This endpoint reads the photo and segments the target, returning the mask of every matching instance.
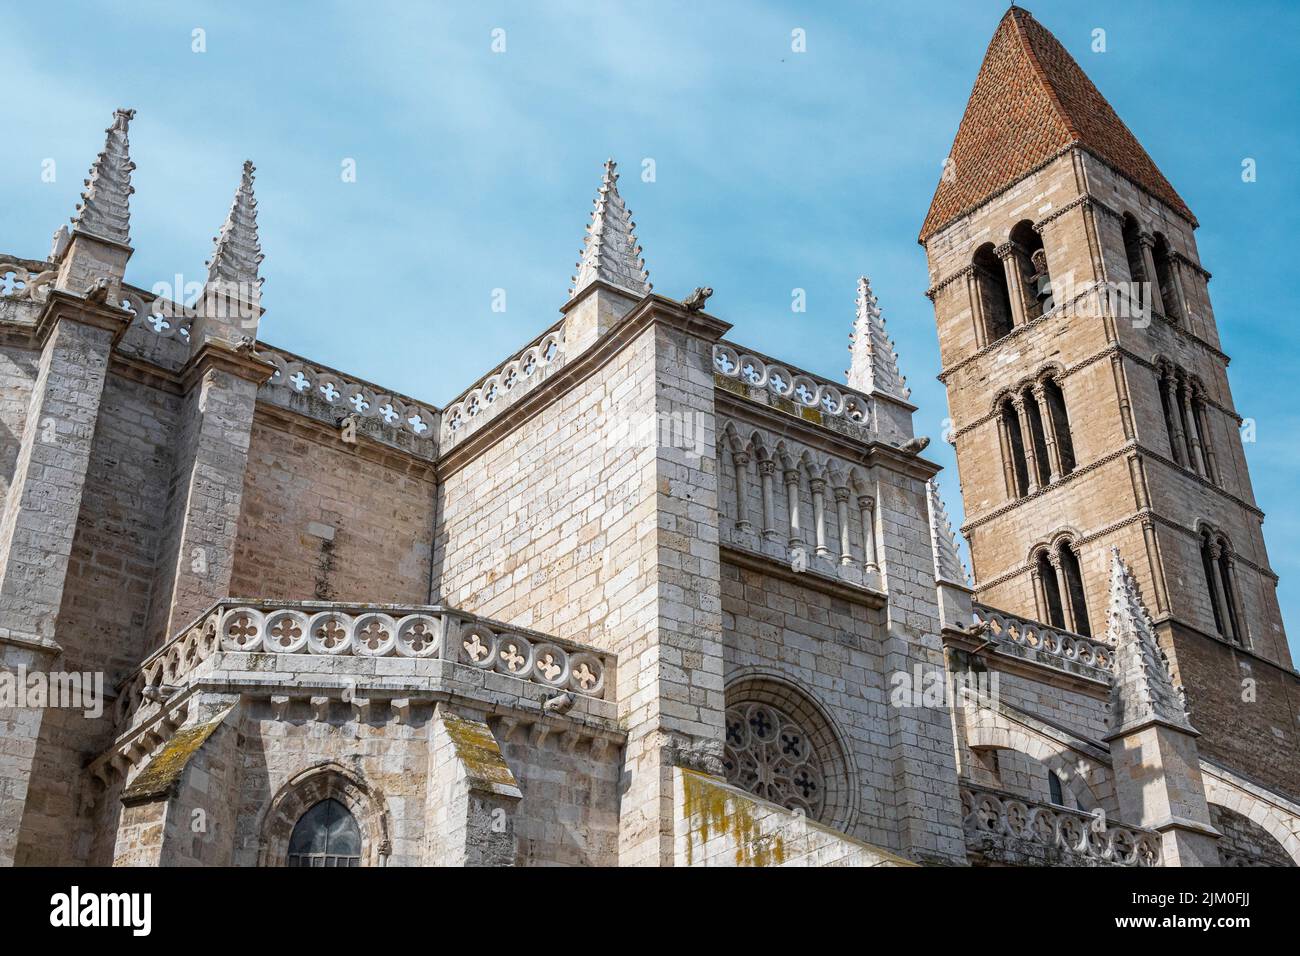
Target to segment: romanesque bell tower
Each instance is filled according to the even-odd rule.
[[[1132,567],[1176,675],[1185,688],[1203,755],[1291,793],[1300,792],[1299,681],[1293,668],[1242,445],[1242,418],[1233,405],[1224,354],[1194,236],[1198,224],[1191,210],[1068,52],[1029,12],[1013,6],[1001,20],[986,53],[919,238],[926,251],[965,511],[964,533],[970,543],[977,601],[1070,631],[1105,635],[1110,548],[1116,547]]]

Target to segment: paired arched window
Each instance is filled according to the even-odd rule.
[[[1008,495],[1013,499],[1026,496],[1072,473],[1077,467],[1063,391],[1055,377],[1044,375],[1031,384],[1026,384],[1001,399],[997,414]]]
[[[1201,535],[1201,557],[1214,624],[1220,636],[1231,642],[1243,647],[1247,646],[1246,636],[1241,627],[1237,595],[1233,554],[1226,537],[1212,529],[1206,528]]]
[[[362,841],[360,828],[350,811],[339,801],[331,798],[317,802],[302,815],[294,827],[289,841],[286,865],[292,867],[356,867],[360,865]]]
[[[1085,636],[1091,636],[1078,551],[1073,541],[1067,537],[1062,537],[1051,548],[1045,547],[1036,552],[1032,572],[1039,620],[1052,626]]]
[[[1131,280],[1144,290],[1140,296],[1142,309],[1154,307],[1169,320],[1177,322],[1183,318],[1175,257],[1167,239],[1162,233],[1145,233],[1132,213],[1125,213],[1123,220],[1123,239]]]
[[[990,242],[980,246],[972,257],[973,302],[978,340],[981,347],[995,342],[1011,332],[1016,326],[1037,319],[1051,306],[1052,289],[1046,254],[1041,237],[1029,220],[1018,223],[1011,231],[1008,241],[996,247]]]
[[[1208,479],[1217,483],[1217,465],[1208,427],[1207,403],[1200,382],[1181,368],[1163,361],[1158,364],[1159,388],[1162,411],[1173,458],[1180,465]]]

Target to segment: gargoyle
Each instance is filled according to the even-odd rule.
[[[713,293],[712,287],[697,287],[682,303],[687,312],[697,312],[702,310],[707,300]]]

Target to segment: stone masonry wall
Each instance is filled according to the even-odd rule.
[[[893,780],[889,747],[889,689],[881,653],[882,611],[829,594],[813,585],[804,585],[724,562],[722,580],[723,633],[728,685],[745,676],[780,676],[792,682],[834,719],[853,769],[850,786],[857,796],[857,807],[846,833],[854,838],[902,852],[899,829],[893,810]]]
[[[305,423],[294,425],[259,408],[253,424],[231,586],[232,595],[301,600],[425,604],[430,598],[430,557],[436,489],[429,464],[375,447],[345,444],[336,433]]]
[[[60,670],[103,673],[107,692],[149,652],[145,628],[163,522],[163,508],[170,474],[178,395],[111,373],[105,382],[61,609],[63,655]],[[37,762],[33,770],[33,799],[27,812],[23,859],[65,864],[84,858],[90,821],[79,816],[77,796],[86,783],[81,774],[85,761],[109,744],[113,731],[109,702],[103,717],[87,719],[80,710],[50,709],[45,713]]]

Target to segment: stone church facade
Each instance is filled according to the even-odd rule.
[[[74,219],[44,259],[0,254],[0,693],[0,862],[9,865],[1214,865],[1294,865],[1300,858],[1299,682],[1290,658],[1250,484],[1190,210],[1061,45],[1025,11],[1012,7],[995,32],[923,230],[975,578],[964,570],[876,297],[860,280],[846,382],[833,382],[750,348],[695,295],[682,302],[653,292],[613,162],[607,162],[568,299],[558,320],[441,409],[279,348],[262,339],[254,169],[247,163],[201,290],[185,304],[129,283],[132,111],[117,112]],[[105,675],[103,710],[60,705],[54,690],[93,673]],[[44,677],[48,700],[26,693]]]

